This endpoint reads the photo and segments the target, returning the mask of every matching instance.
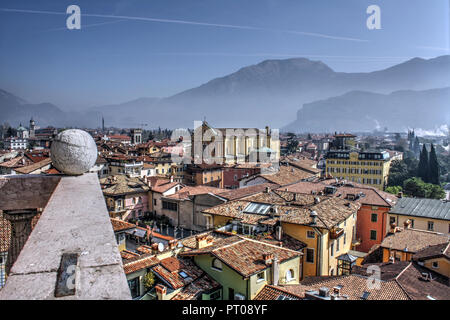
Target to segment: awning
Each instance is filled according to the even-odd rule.
[[[134,229],[130,229],[125,231],[128,235],[129,234],[142,238],[144,238],[146,236],[146,232],[148,231],[144,230],[135,228]]]
[[[337,257],[337,261],[338,260],[344,261],[352,263],[356,261],[357,259],[358,258],[350,254],[346,253],[347,254],[343,254]]]

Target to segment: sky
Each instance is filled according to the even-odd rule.
[[[385,68],[415,57],[429,58],[449,54],[450,30],[450,0],[168,0],[89,0],[83,1],[67,0],[1,0],[0,5],[0,89],[8,91],[32,103],[51,102],[66,110],[77,110],[94,106],[120,103],[143,97],[166,97],[202,84],[208,81],[234,72],[245,66],[256,64],[267,59],[281,59],[301,57],[322,61],[336,71],[349,72],[368,72]],[[81,10],[81,30],[67,30],[66,24],[68,5],[78,5]],[[381,30],[369,30],[365,24],[369,14],[365,11],[369,5],[378,5],[381,10]]]

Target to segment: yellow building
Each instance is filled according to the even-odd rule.
[[[330,175],[339,179],[357,183],[374,187],[380,190],[383,190],[387,184],[391,162],[389,157],[389,153],[385,151],[363,152],[344,150],[334,150],[328,152],[326,156],[326,174]]]
[[[302,277],[333,275],[342,274],[340,259],[352,249],[352,242],[355,234],[356,214],[360,205],[356,202],[334,197],[316,197],[312,195],[293,193],[286,191],[274,191],[268,190],[241,199],[228,202],[203,211],[208,223],[216,227],[226,228],[231,226],[231,230],[252,236],[262,233],[274,231],[270,226],[280,225],[282,232],[295,239],[304,243],[302,262]]]
[[[397,261],[411,261],[416,253],[418,253],[430,246],[440,245],[449,243],[449,239],[447,235],[440,233],[433,232],[409,228],[411,227],[406,224],[405,228],[400,228],[393,225],[390,231],[380,245],[382,252],[382,262]]]
[[[193,157],[198,159],[201,154],[204,162],[204,155],[209,153],[214,158],[216,163],[233,164],[247,162],[278,162],[280,154],[280,142],[277,134],[268,127],[263,130],[255,128],[213,128],[205,120],[200,127],[195,128],[192,137],[192,153]]]
[[[444,243],[427,247],[414,255],[413,259],[423,266],[440,274],[450,278],[450,242],[448,243]]]
[[[394,223],[398,226],[403,226],[408,220],[411,224],[411,228],[441,233],[450,235],[450,202],[435,199],[413,198],[408,198],[404,197],[399,199],[395,206],[389,211],[388,216],[386,230],[389,230],[391,224]]]

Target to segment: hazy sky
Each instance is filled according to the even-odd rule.
[[[164,97],[201,84],[263,60],[302,57],[323,61],[336,71],[355,72],[381,69],[417,56],[427,58],[448,54],[449,42],[450,0],[206,0],[89,0],[83,1],[67,0],[1,0],[0,5],[0,87],[33,103],[52,102],[65,109],[124,102],[140,97]],[[80,6],[82,16],[82,30],[66,30],[66,8],[72,4]],[[381,30],[370,30],[366,27],[367,7],[375,3],[381,7]]]

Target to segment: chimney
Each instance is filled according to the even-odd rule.
[[[408,219],[404,222],[404,229],[410,229],[411,227],[411,221],[412,220]]]
[[[155,287],[156,292],[158,300],[165,300],[165,298],[167,291],[167,287],[161,284],[157,284]]]
[[[274,286],[278,285],[279,277],[279,262],[277,257],[276,256],[273,258],[272,269],[272,274],[273,284]]]
[[[335,286],[337,287],[333,287],[333,292],[335,297],[339,297],[340,295],[340,293],[341,287]]]
[[[283,231],[281,226],[277,226],[276,229],[276,237],[278,241],[281,241],[282,237],[282,235]]]
[[[271,253],[266,253],[268,254],[263,254],[263,258],[264,262],[266,265],[270,265],[273,261],[274,259],[274,255]]]
[[[206,234],[200,234],[195,237],[196,239],[196,248],[199,249],[203,248],[211,244],[211,242],[208,242],[208,235]]]
[[[316,220],[318,215],[317,215],[316,211],[311,211],[310,216],[312,220],[311,224],[316,224]]]
[[[329,297],[329,289],[326,287],[322,287],[320,288],[319,289],[319,296],[322,297]]]
[[[152,253],[154,254],[158,253],[158,243],[154,243],[151,245]]]
[[[389,258],[389,262],[390,264],[394,264],[395,262],[395,258],[392,254]]]
[[[270,193],[271,190],[270,187],[266,187],[265,191],[267,192],[265,193]]]
[[[177,241],[175,240],[170,240],[169,242],[169,246],[170,250],[172,250],[176,247]]]
[[[315,197],[314,200],[314,204],[319,204],[320,202],[320,198],[319,197]]]
[[[390,233],[395,233],[396,231],[396,223],[394,222],[395,223],[391,223],[390,226]]]
[[[170,181],[171,183],[175,181],[174,180],[173,175],[170,176]]]

